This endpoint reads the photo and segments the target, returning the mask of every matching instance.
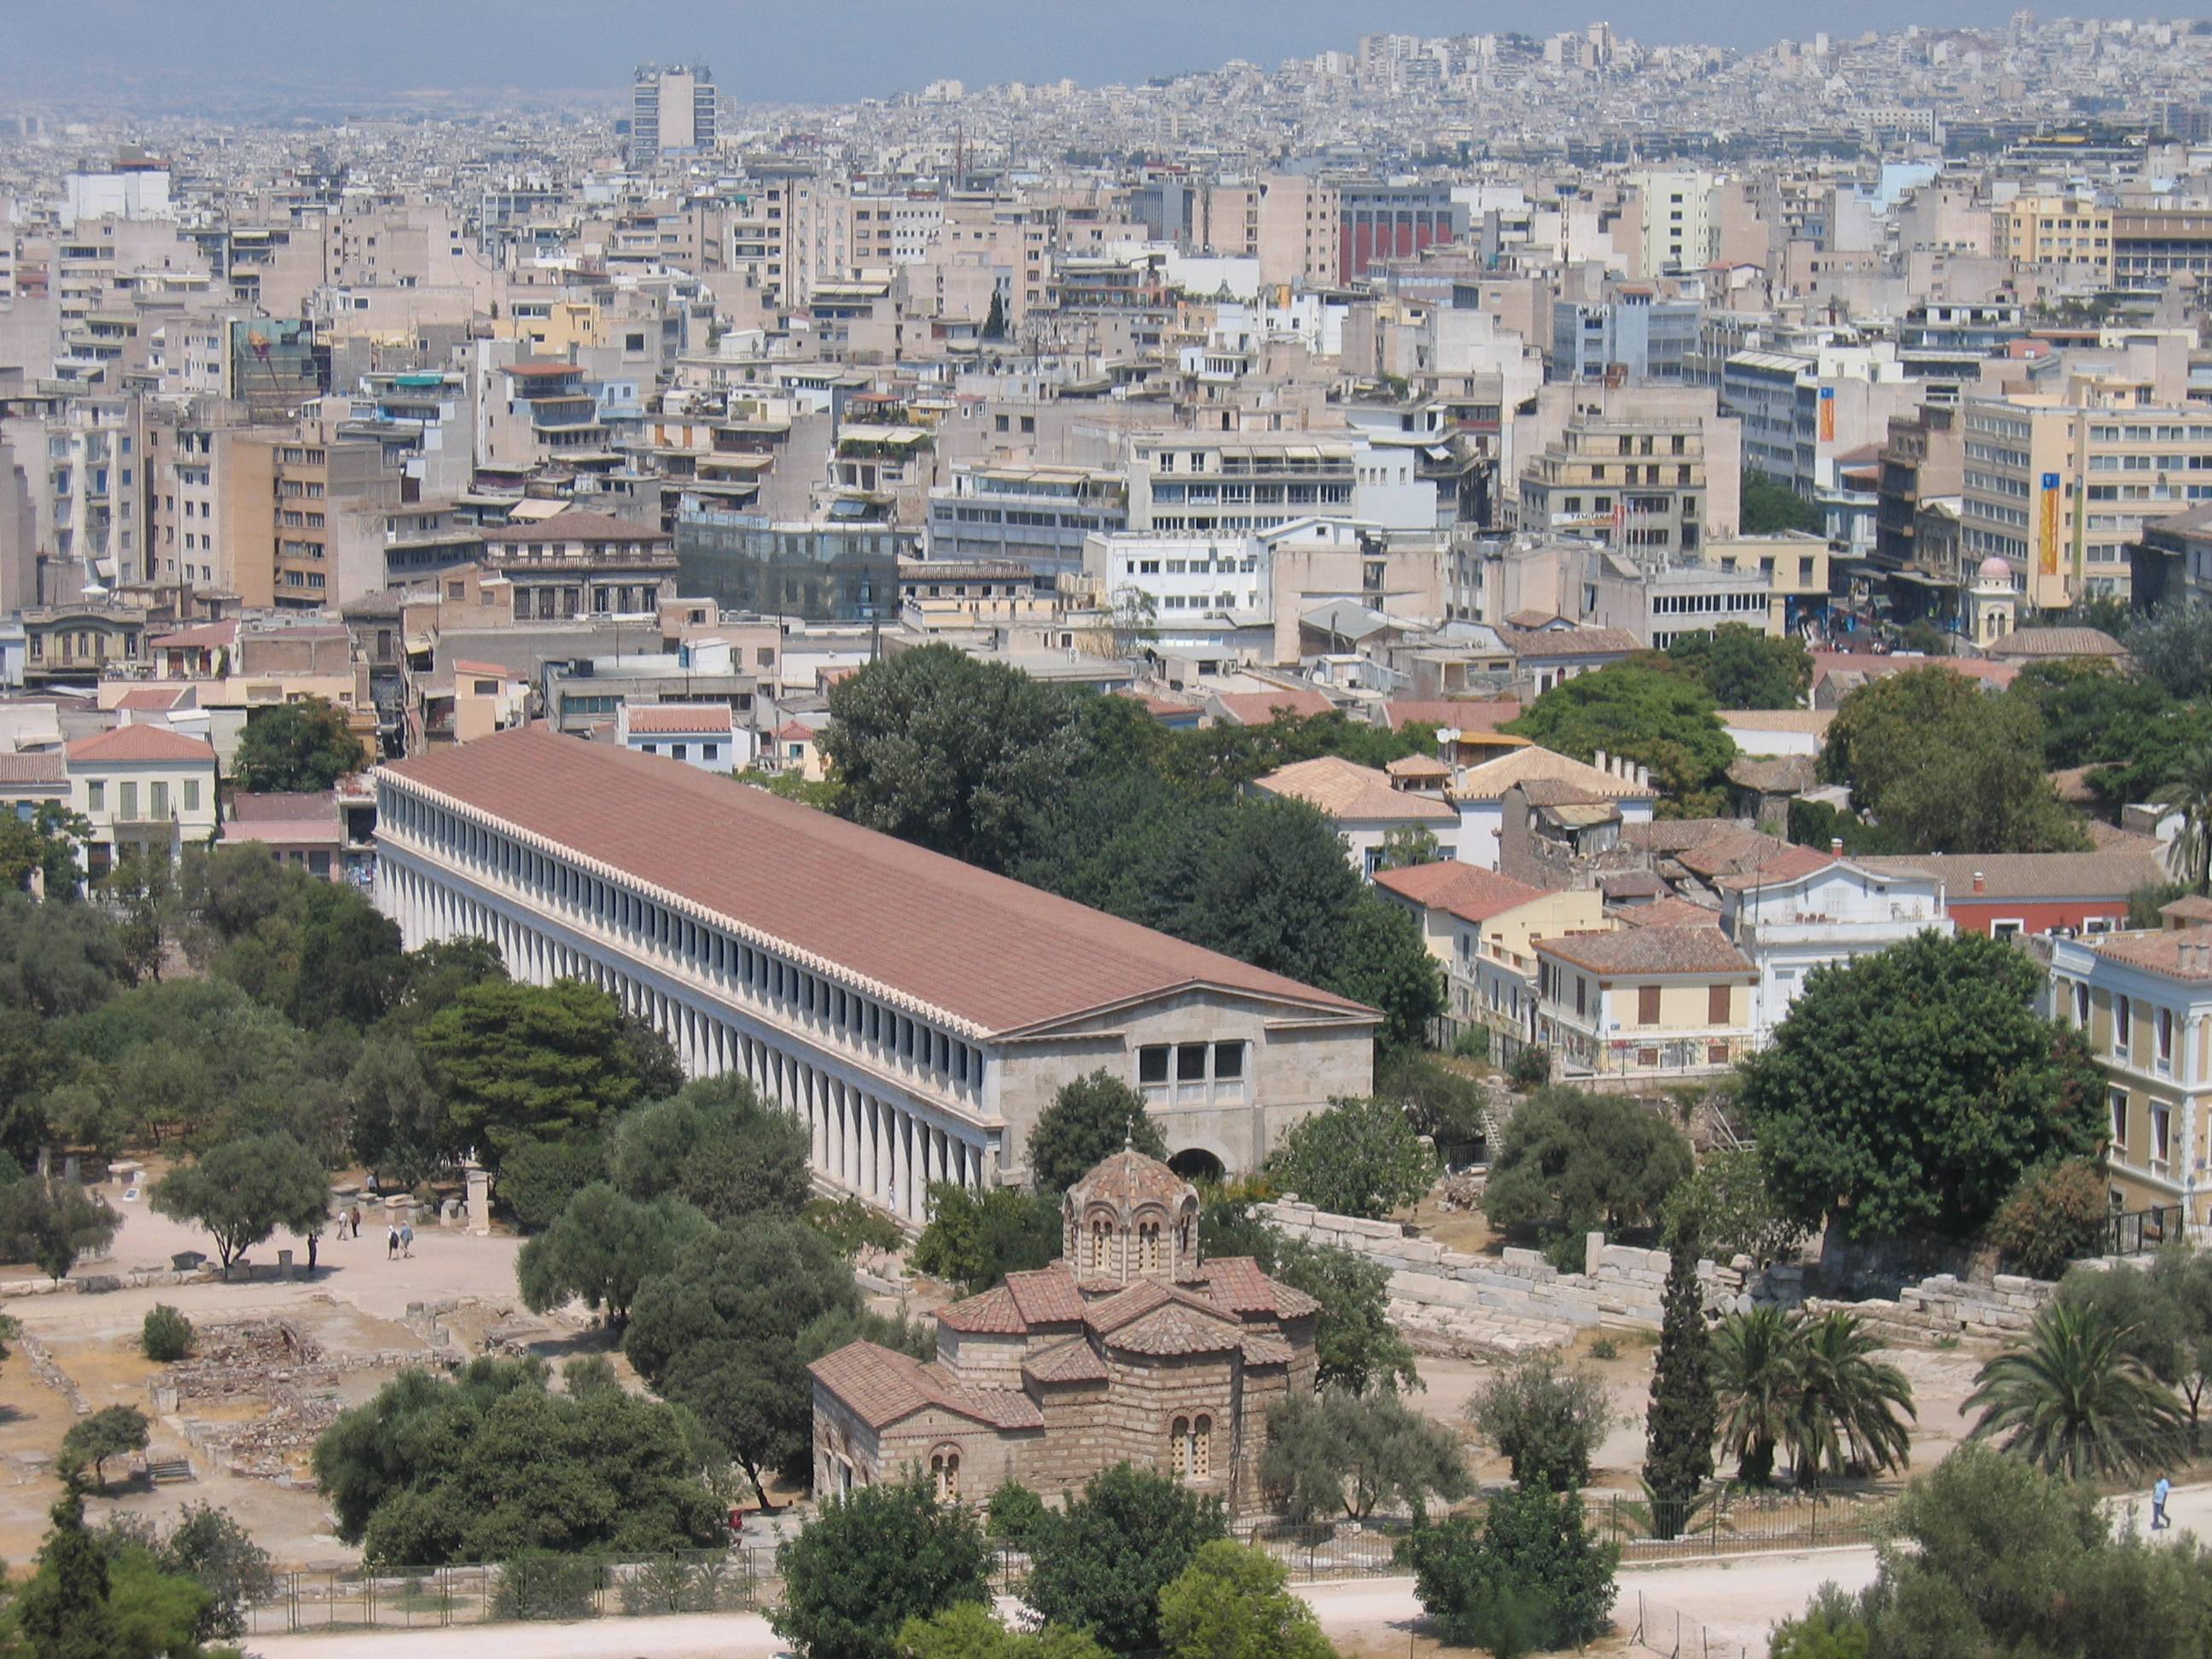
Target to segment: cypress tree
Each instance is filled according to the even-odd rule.
[[[44,1659],[109,1659],[118,1650],[114,1624],[108,1605],[108,1572],[105,1555],[84,1527],[82,1494],[72,1486],[52,1509],[52,1528],[40,1548],[38,1570],[15,1601],[15,1626],[30,1652]]]
[[[1647,1413],[1647,1455],[1643,1469],[1656,1536],[1674,1538],[1685,1528],[1692,1503],[1714,1474],[1713,1446],[1718,1426],[1717,1402],[1711,1376],[1711,1340],[1696,1270],[1697,1246],[1694,1238],[1679,1233],[1672,1242],[1670,1267],[1664,1292],[1662,1328]]]

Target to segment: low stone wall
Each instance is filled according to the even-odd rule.
[[[92,1409],[89,1401],[33,1334],[20,1328],[10,1340],[22,1352],[34,1376],[62,1395],[78,1416],[88,1415]]]
[[[2057,1283],[2000,1273],[1985,1285],[1944,1273],[1900,1289],[1897,1298],[1850,1302],[1811,1297],[1805,1305],[1815,1313],[1840,1309],[1857,1315],[1865,1327],[1886,1342],[1927,1345],[1950,1340],[2006,1340],[2026,1331],[2037,1313],[2056,1296]]]
[[[1393,1320],[1407,1333],[1465,1345],[1511,1350],[1557,1344],[1590,1325],[1656,1330],[1661,1323],[1668,1253],[1607,1243],[1601,1232],[1587,1236],[1583,1272],[1563,1274],[1536,1251],[1508,1247],[1498,1257],[1453,1252],[1434,1241],[1407,1236],[1401,1224],[1334,1215],[1287,1199],[1258,1206],[1259,1216],[1285,1237],[1348,1249],[1389,1270]],[[1701,1260],[1698,1270],[1706,1306],[1717,1313],[1766,1303],[1793,1306],[1802,1299],[1802,1275],[1796,1267],[1781,1264],[1754,1272],[1747,1257],[1725,1264]]]

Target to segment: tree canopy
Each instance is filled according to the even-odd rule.
[[[1819,763],[1821,778],[1850,786],[1856,811],[1872,815],[1914,852],[1966,854],[2073,850],[2087,846],[2085,836],[2045,775],[2045,733],[2041,713],[2032,697],[1985,694],[1978,684],[1945,666],[1931,665],[1873,680],[1845,695],[1829,728]]]
[[[1725,770],[1735,757],[1735,745],[1716,716],[1716,703],[1699,679],[1632,660],[1565,679],[1539,697],[1519,718],[1499,729],[1588,763],[1600,750],[1648,766],[1666,814],[1685,817],[1717,817],[1725,805]]]
[[[972,1511],[937,1501],[925,1480],[917,1475],[904,1481],[869,1486],[826,1498],[815,1519],[778,1548],[785,1594],[769,1616],[775,1632],[811,1659],[899,1659],[902,1628],[969,1606],[988,1613],[988,1571],[992,1552]],[[935,1647],[925,1640],[924,1646],[965,1657],[973,1650]],[[1077,1659],[1073,1650],[1055,1649],[1049,1659]],[[991,1644],[978,1656],[998,1651]]]
[[[346,1412],[317,1441],[312,1458],[319,1486],[336,1515],[339,1535],[377,1565],[434,1565],[455,1562],[504,1561],[536,1552],[644,1555],[713,1544],[723,1534],[723,1504],[698,1472],[714,1461],[696,1425],[671,1406],[614,1389],[592,1389],[579,1395],[551,1394],[542,1361],[484,1358],[471,1361],[447,1382],[415,1370],[404,1372],[366,1403]]]
[[[1062,1085],[1030,1128],[1028,1153],[1030,1184],[1036,1193],[1056,1198],[1103,1160],[1127,1146],[1152,1158],[1165,1160],[1169,1152],[1158,1127],[1146,1114],[1143,1100],[1127,1082],[1102,1069]]]
[[[1832,1217],[1847,1237],[1864,1241],[1927,1231],[1967,1237],[1983,1226],[2026,1171],[2050,1159],[2094,1155],[2103,1132],[2102,1083],[2079,1036],[2037,1012],[2043,969],[2006,942],[1966,933],[1947,939],[1930,932],[1850,963],[1815,969],[1769,1046],[1744,1064],[1740,1100],[1765,1160],[1768,1183],[1781,1212],[1811,1228]]]
[[[812,1196],[808,1130],[798,1118],[764,1104],[744,1079],[731,1073],[692,1080],[670,1097],[633,1109],[616,1122],[608,1139],[607,1162],[613,1187],[641,1203],[665,1197],[677,1199],[716,1223],[760,1211],[797,1215]]]
[[[639,1290],[648,1279],[670,1270],[681,1250],[711,1224],[684,1200],[665,1197],[643,1204],[600,1182],[578,1191],[544,1231],[526,1241],[517,1259],[518,1283],[525,1304],[543,1314],[576,1298],[594,1310],[604,1308],[611,1325],[625,1322]]]
[[[1570,1236],[1599,1229],[1613,1231],[1656,1223],[1668,1195],[1692,1174],[1690,1147],[1681,1134],[1656,1113],[1626,1096],[1553,1085],[1540,1089],[1514,1110],[1482,1195],[1482,1206],[1494,1225],[1509,1229],[1534,1224],[1563,1231]]]
[[[1793,530],[1817,535],[1825,534],[1825,518],[1819,506],[1799,494],[1789,483],[1774,478],[1757,469],[1745,468],[1741,477],[1739,520],[1741,533],[1747,536],[1765,536]]]
[[[1378,1391],[1363,1395],[1333,1388],[1314,1396],[1295,1392],[1270,1413],[1260,1477],[1271,1495],[1295,1521],[1308,1522],[1341,1511],[1350,1520],[1365,1521],[1381,1506],[1407,1505],[1421,1514],[1432,1497],[1450,1502],[1465,1496],[1471,1485],[1463,1449],[1453,1430],[1414,1411],[1394,1393]]]
[[[761,1212],[702,1233],[678,1252],[669,1271],[647,1279],[635,1295],[624,1338],[624,1352],[647,1382],[664,1398],[687,1407],[750,1478],[763,1505],[768,1502],[762,1476],[772,1469],[804,1478],[811,1465],[811,1389],[799,1337],[822,1315],[855,1310],[860,1301],[850,1271],[818,1230],[795,1217]]]
[[[1655,655],[1650,665],[1691,678],[1721,709],[1790,709],[1800,707],[1811,685],[1812,659],[1802,641],[1793,635],[1774,638],[1742,623],[1723,623],[1712,630],[1701,629],[1675,635],[1664,652]]]
[[[259,793],[325,791],[331,788],[339,778],[361,770],[369,763],[367,750],[349,727],[344,712],[322,697],[311,696],[253,711],[239,740],[231,769],[231,779],[240,789]]]
[[[1268,1176],[1275,1186],[1326,1212],[1376,1219],[1423,1196],[1437,1174],[1435,1155],[1421,1141],[1405,1109],[1395,1100],[1370,1097],[1333,1100],[1328,1108],[1294,1124],[1268,1162]]]
[[[266,1240],[280,1228],[302,1237],[319,1232],[328,1220],[331,1187],[325,1166],[292,1135],[278,1131],[215,1146],[193,1163],[173,1169],[154,1184],[149,1195],[152,1206],[161,1214],[203,1226],[213,1238],[220,1262],[226,1269],[238,1255]]]
[[[1260,1550],[1223,1539],[1202,1544],[1186,1569],[1160,1591],[1160,1628],[1169,1659],[1334,1659],[1335,1651],[1322,1632],[1312,1607],[1289,1589],[1287,1570]]]
[[[1122,1463],[1096,1476],[1059,1511],[1047,1513],[1030,1543],[1031,1571],[1024,1598],[1047,1621],[1088,1632],[1115,1653],[1141,1652],[1161,1647],[1160,1595],[1189,1566],[1204,1544],[1226,1536],[1226,1523],[1219,1500],[1192,1492],[1172,1479]]]

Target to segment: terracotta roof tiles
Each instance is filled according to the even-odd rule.
[[[1109,1368],[1085,1338],[1078,1337],[1030,1357],[1021,1367],[1024,1376],[1043,1383],[1106,1382],[1111,1375]]]
[[[1715,926],[1635,928],[1615,933],[1577,934],[1539,940],[1534,946],[1540,955],[1549,955],[1598,974],[1642,975],[1752,975],[1753,966]]]
[[[1298,1007],[1313,1016],[1368,1026],[1376,1017],[1363,1006],[676,761],[523,726],[381,767],[379,778],[437,794],[651,886],[845,974],[934,1010],[981,1036],[1047,1027],[1085,1013],[1201,986]]]
[[[212,746],[203,739],[190,737],[161,726],[133,724],[76,740],[66,745],[70,763],[90,762],[117,763],[167,762],[214,764],[216,757]]]
[[[1376,873],[1374,884],[1425,908],[1443,910],[1469,922],[1479,923],[1544,896],[1544,890],[1498,873],[1453,860],[1444,860]]]
[[[1456,825],[1459,815],[1451,805],[1437,796],[1395,788],[1385,773],[1335,756],[1323,756],[1284,766],[1256,780],[1254,787],[1270,794],[1303,800],[1337,820],[1425,822]]]
[[[1080,1324],[1085,1317],[1084,1304],[1073,1275],[1060,1263],[1044,1269],[1010,1273],[1004,1284],[1022,1318],[1030,1328],[1060,1323]]]
[[[870,1342],[853,1342],[811,1364],[808,1370],[823,1385],[878,1430],[924,1409],[936,1407],[999,1428],[1042,1428],[1044,1419],[1036,1404],[1019,1390],[974,1388],[955,1382],[939,1368]]]

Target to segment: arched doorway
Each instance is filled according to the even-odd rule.
[[[1169,1161],[1169,1167],[1181,1178],[1198,1185],[1219,1183],[1224,1179],[1225,1170],[1220,1158],[1211,1152],[1200,1147],[1192,1147],[1173,1153]]]

